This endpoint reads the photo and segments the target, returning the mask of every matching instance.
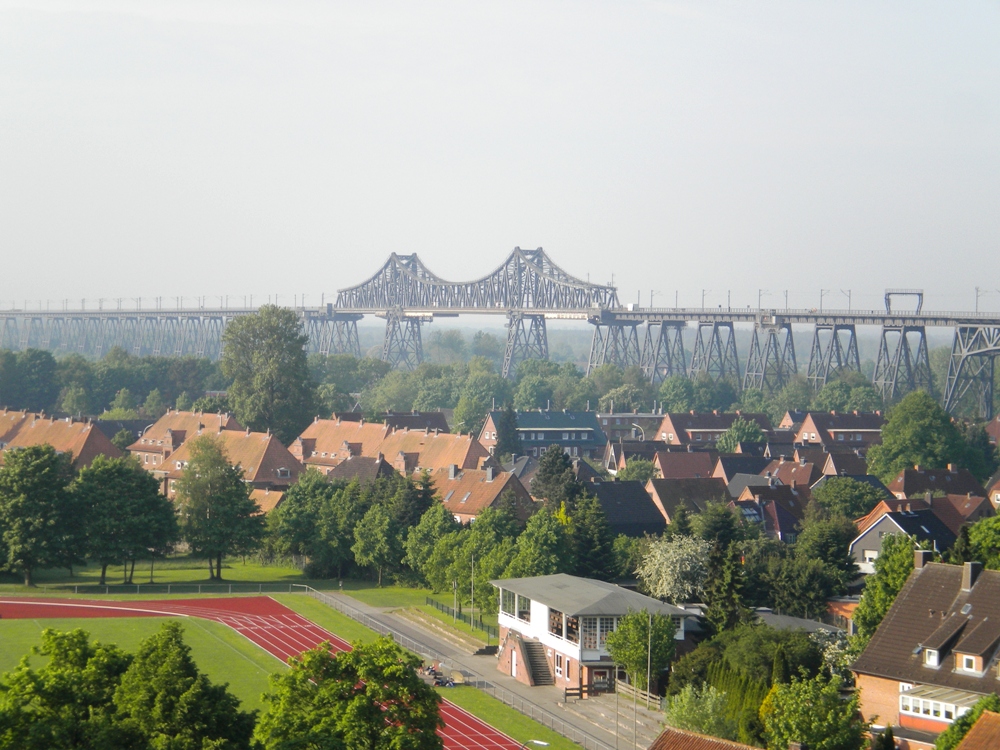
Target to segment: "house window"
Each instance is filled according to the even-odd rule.
[[[700,433],[696,433],[695,436],[696,441],[701,441],[702,439],[702,434]]]
[[[962,657],[962,669],[969,671],[975,671],[975,657],[966,655]]]
[[[572,455],[574,456],[578,456],[579,454],[579,450],[577,446],[573,446],[572,449]]]
[[[519,595],[517,597],[517,618],[524,622],[530,622],[530,600],[529,598]]]
[[[565,663],[565,676],[567,680],[572,680],[572,671],[571,669],[572,665],[572,661],[570,658],[566,658]]]
[[[564,633],[563,628],[563,612],[549,608],[549,632],[552,634],[562,638]]]
[[[838,441],[843,442],[844,440],[844,434],[842,433],[838,433],[837,437]]]
[[[471,495],[471,492],[467,492],[459,502],[463,504],[467,502]]]
[[[565,638],[572,643],[579,643],[579,621],[577,617],[566,617],[566,631]]]
[[[663,432],[662,434],[661,432],[661,439],[665,440],[669,438],[667,438],[667,433]],[[671,434],[669,439],[672,440],[673,438],[672,434]]]
[[[864,550],[864,562],[869,563],[873,563],[878,558],[879,554],[879,550]]]
[[[607,635],[615,630],[616,622],[614,617],[599,617],[599,638],[598,642],[600,647],[605,647]]]
[[[286,468],[279,468],[277,471],[277,476],[280,478],[290,478],[290,470]]]
[[[582,648],[593,650],[598,648],[598,617],[582,617]]]
[[[564,432],[562,434],[562,440],[566,441],[570,439],[569,434],[570,433]]]
[[[937,650],[933,649],[927,649],[925,652],[925,665],[933,667],[937,667],[939,664],[939,654]]]
[[[561,677],[563,674],[563,656],[557,653],[554,658],[555,662],[555,673],[557,677]]]
[[[954,711],[952,705],[945,705],[944,715],[945,719],[950,720],[954,720]]]
[[[502,588],[501,593],[501,609],[503,613],[513,616],[516,614],[515,608],[516,604],[516,595],[511,591]]]

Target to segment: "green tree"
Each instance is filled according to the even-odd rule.
[[[613,546],[614,568],[614,574],[616,578],[629,579],[633,577],[641,564],[644,554],[645,540],[631,537],[620,533],[614,539]]]
[[[628,459],[625,468],[619,470],[616,476],[619,481],[638,481],[645,485],[650,479],[657,478],[659,474],[658,470],[655,468],[652,460],[647,459],[636,456]]]
[[[360,565],[374,568],[377,573],[377,586],[382,587],[383,571],[399,561],[398,533],[386,508],[380,504],[375,504],[368,510],[355,527],[355,542],[352,548],[356,561]]]
[[[984,424],[968,422],[960,424],[960,431],[966,444],[966,455],[964,464],[974,476],[981,481],[985,481],[992,476],[1000,465],[1000,460],[996,447],[991,441]]]
[[[123,675],[114,695],[117,717],[126,727],[138,729],[146,737],[150,747],[174,750],[203,750],[207,748],[222,750],[240,750],[249,747],[255,722],[255,713],[240,711],[240,701],[228,691],[228,685],[215,685],[199,671],[190,654],[190,648],[183,642],[183,626],[175,620],[162,625],[160,631],[142,642],[134,659]]]
[[[112,564],[123,565],[125,583],[131,583],[136,558],[164,550],[179,536],[173,504],[160,493],[158,481],[131,457],[111,459],[99,455],[90,465],[81,471],[72,488],[83,513],[88,558],[101,564],[100,584],[105,584],[107,567]]]
[[[719,437],[716,447],[720,453],[735,453],[740,443],[758,443],[765,442],[766,438],[762,430],[756,421],[743,419],[742,417],[736,417],[729,428]]]
[[[80,417],[90,412],[90,403],[87,391],[81,386],[75,384],[63,389],[60,399],[60,409],[67,414]]]
[[[768,747],[772,750],[785,750],[791,742],[798,742],[812,750],[861,750],[867,742],[866,734],[868,726],[860,717],[858,694],[853,695],[848,701],[840,697],[842,682],[839,676],[829,678],[819,675],[811,679],[793,679],[791,683],[775,685],[761,707],[761,718],[764,724]]]
[[[223,443],[210,435],[204,435],[190,440],[190,460],[176,483],[176,497],[182,538],[189,544],[193,555],[204,555],[208,560],[210,579],[222,580],[222,560],[227,555],[256,548],[264,536],[264,519],[257,504],[250,498],[248,486],[244,483],[242,469],[230,465]]]
[[[302,332],[300,321],[294,311],[268,304],[253,314],[236,318],[227,326],[223,335],[223,351],[220,364],[223,375],[232,381],[226,396],[240,422],[254,430],[262,431],[269,429],[286,445],[291,443],[313,417],[315,406],[315,386],[309,372],[305,350],[308,339]]]
[[[814,619],[820,617],[826,610],[829,597],[843,592],[846,585],[843,571],[821,559],[811,558],[803,553],[781,558],[772,558],[767,579],[771,606],[781,614]]]
[[[225,414],[232,413],[233,409],[227,396],[220,396],[216,395],[212,396],[205,395],[195,400],[191,406],[191,411],[205,413]]]
[[[573,567],[572,557],[568,553],[571,548],[568,530],[555,515],[543,507],[532,515],[525,528],[516,541],[516,552],[503,577],[513,578],[539,576],[571,571]]]
[[[925,391],[914,391],[906,396],[890,410],[888,422],[882,428],[882,443],[871,447],[868,456],[869,471],[887,483],[892,481],[900,471],[918,465],[930,467],[943,468],[950,463],[965,465],[968,448],[957,426],[953,423],[949,414]]]
[[[981,561],[988,569],[1000,569],[1000,515],[982,519],[971,526],[968,532],[968,539],[972,558]]]
[[[70,454],[59,454],[49,444],[6,451],[0,473],[0,525],[6,565],[9,569],[22,572],[26,586],[33,586],[33,571],[46,566],[66,567],[81,561],[84,539],[79,523],[80,515],[75,496],[69,489],[73,476]]]
[[[984,711],[1000,712],[1000,697],[993,693],[984,696],[978,700],[972,708],[965,714],[956,718],[949,728],[940,734],[935,741],[935,750],[954,750],[977,721]]]
[[[109,411],[116,412],[136,412],[138,405],[136,400],[128,388],[123,388],[116,392],[114,399],[110,402]]]
[[[813,498],[831,515],[854,520],[870,512],[885,496],[884,492],[866,483],[847,477],[831,477],[812,490]]]
[[[607,636],[607,649],[613,660],[625,670],[633,686],[645,689],[647,684],[647,666],[649,669],[648,685],[653,686],[658,675],[668,667],[674,656],[676,626],[671,618],[662,614],[651,614],[645,610],[629,612],[625,617],[620,618],[617,628]]]
[[[659,397],[664,411],[668,413],[686,413],[694,408],[694,389],[693,382],[690,378],[680,375],[674,375],[665,379],[660,387]]]
[[[159,390],[155,388],[148,393],[140,411],[142,416],[149,419],[158,419],[165,414],[167,410],[167,406]]]
[[[680,503],[675,512],[674,517],[668,527],[666,534],[672,537],[690,536],[694,533],[689,512],[686,505]]]
[[[572,555],[574,563],[574,574],[582,577],[603,580],[613,580],[617,575],[614,547],[615,540],[600,501],[588,495],[584,495],[577,503],[571,519],[570,531]]]
[[[441,750],[444,741],[437,731],[444,726],[439,714],[440,696],[417,675],[420,658],[400,649],[389,637],[381,637],[369,644],[355,643],[350,651],[333,654],[327,643],[290,660],[290,671],[270,677],[271,692],[263,696],[269,706],[258,723],[254,738],[267,750],[343,748],[349,750]]]
[[[858,575],[858,568],[848,548],[857,535],[857,528],[853,522],[844,517],[823,517],[815,512],[807,514],[807,518],[795,544],[795,552],[800,561],[818,560],[831,567],[840,576],[840,588],[844,589]]]
[[[122,726],[115,721],[113,699],[115,692],[131,662],[131,656],[114,646],[91,642],[86,631],[59,632],[47,627],[41,634],[41,644],[31,651],[47,660],[38,670],[31,669],[28,657],[24,657],[17,668],[4,676],[0,682],[0,748],[7,750],[54,750],[145,747],[141,733]]]
[[[729,740],[737,740],[737,729],[735,724],[727,715],[727,696],[713,686],[705,684],[699,687],[688,683],[677,693],[666,700],[665,721],[671,727]]]
[[[508,403],[497,416],[496,422],[497,432],[497,439],[495,450],[496,456],[517,455],[523,454],[523,449],[517,427],[517,415]]]
[[[411,528],[407,536],[405,545],[406,553],[404,560],[405,564],[422,577],[425,582],[429,582],[427,575],[427,565],[439,539],[459,529],[460,525],[442,503],[436,503],[424,513],[416,527]]]
[[[709,559],[709,575],[704,585],[705,595],[708,606],[705,613],[705,619],[716,634],[729,629],[748,619],[749,611],[745,605],[744,594],[745,580],[735,544],[726,549],[715,544]]]
[[[126,428],[123,428],[116,432],[111,441],[118,449],[124,453],[135,440],[134,434]]]
[[[682,604],[700,599],[704,594],[705,584],[709,575],[709,567],[712,545],[704,540],[682,535],[671,536],[650,542],[637,572],[646,590],[652,596],[665,599],[675,604]]]
[[[831,412],[832,411],[843,412],[847,410],[852,388],[850,384],[839,379],[827,382],[813,397],[810,408],[815,411]]]
[[[535,497],[543,499],[547,508],[554,511],[564,505],[571,514],[577,500],[584,494],[584,486],[577,480],[573,470],[572,461],[558,445],[553,445],[539,458],[539,466],[532,482],[532,493]]]
[[[874,564],[875,573],[866,579],[861,598],[852,618],[856,628],[851,646],[854,653],[859,654],[864,650],[914,568],[914,542],[912,538],[902,535],[889,534],[882,538],[880,553]]]
[[[703,511],[694,517],[693,525],[695,533],[704,540],[725,550],[742,535],[735,513],[728,506],[720,502],[712,502],[707,504]]]
[[[648,402],[647,395],[643,389],[632,384],[625,384],[607,392],[599,401],[598,408],[602,411],[610,412],[614,411],[620,413],[625,412],[642,411],[648,408]]]
[[[317,527],[317,555],[310,569],[328,576],[334,571],[339,579],[342,575],[344,568],[354,562],[353,546],[356,542],[355,533],[357,525],[372,504],[371,493],[364,492],[356,480],[333,493],[328,500],[321,505]]]
[[[53,355],[47,351],[30,348],[16,354],[16,374],[18,386],[19,407],[36,412],[42,411],[51,412],[55,405],[59,394],[59,384],[56,377],[57,365]]]
[[[177,397],[175,401],[175,409],[178,411],[190,411],[193,405],[193,401],[187,391],[182,391]]]

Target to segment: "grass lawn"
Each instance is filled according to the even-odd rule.
[[[385,586],[379,589],[373,581],[347,579],[343,581],[343,592],[370,606],[377,607],[405,607],[421,605],[425,603],[426,597],[431,595],[431,590],[420,588],[410,588],[398,586]],[[337,582],[334,580],[331,588],[337,589]]]
[[[196,618],[179,618],[184,626],[184,640],[191,648],[192,656],[199,668],[215,683],[228,682],[230,691],[240,699],[245,710],[263,708],[260,697],[268,688],[268,676],[285,668],[281,662],[224,625]],[[65,631],[81,628],[89,633],[92,640],[116,644],[125,651],[135,652],[142,640],[155,633],[163,622],[173,618],[75,618],[70,619],[20,620],[0,620],[0,672],[6,672],[16,667],[22,656],[29,655],[32,647],[40,644],[40,632],[47,627]],[[31,655],[31,664],[36,668],[43,663],[42,657]]]
[[[465,636],[470,637],[485,644],[488,642],[495,645],[497,639],[493,637],[487,638],[487,634],[483,631],[472,627],[461,621],[453,618],[447,614],[440,611],[430,605],[419,605],[415,608],[426,615],[435,619],[448,629],[452,630]]]
[[[522,743],[533,738],[549,743],[551,750],[579,750],[580,746],[509,707],[498,700],[475,688],[462,686],[454,688],[441,688],[437,691],[446,699],[485,721],[494,727]]]
[[[311,597],[300,594],[272,594],[272,598],[297,612],[318,625],[351,643],[358,641],[367,643],[375,639],[378,634],[329,606]]]

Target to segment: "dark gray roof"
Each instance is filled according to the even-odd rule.
[[[781,630],[795,630],[800,629],[810,633],[822,631],[835,632],[843,632],[840,628],[819,621],[777,614],[766,608],[759,608],[754,612],[761,622],[773,628]]]
[[[942,551],[950,547],[956,541],[956,536],[930,509],[924,510],[893,512],[885,514],[890,518],[907,534],[915,537],[921,541],[932,541],[936,543],[936,549]]]
[[[595,412],[547,411],[516,411],[517,425],[519,430],[559,429],[572,430],[592,430],[599,435],[599,440],[604,440],[604,434],[600,426]],[[500,411],[491,412],[495,424],[501,413]]]
[[[607,582],[562,574],[497,580],[490,581],[493,585],[539,602],[570,616],[593,615],[623,615],[631,611],[645,610],[670,616],[682,616],[691,614],[680,608]]]
[[[727,490],[732,498],[738,498],[747,486],[763,487],[768,486],[774,481],[770,478],[761,476],[757,474],[741,473],[735,473],[727,486]]]
[[[660,534],[666,529],[666,520],[640,481],[621,481],[601,482],[595,481],[587,485],[587,492],[595,496],[601,505],[613,533],[626,535],[632,537],[641,537],[647,534]]]
[[[719,457],[719,463],[726,477],[733,477],[736,473],[754,474],[758,474],[766,468],[771,461],[769,457],[763,457],[740,454],[724,455]]]

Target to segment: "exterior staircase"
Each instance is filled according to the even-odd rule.
[[[554,685],[554,680],[547,662],[544,645],[537,641],[523,640],[524,651],[532,678],[532,683],[536,686]]]

